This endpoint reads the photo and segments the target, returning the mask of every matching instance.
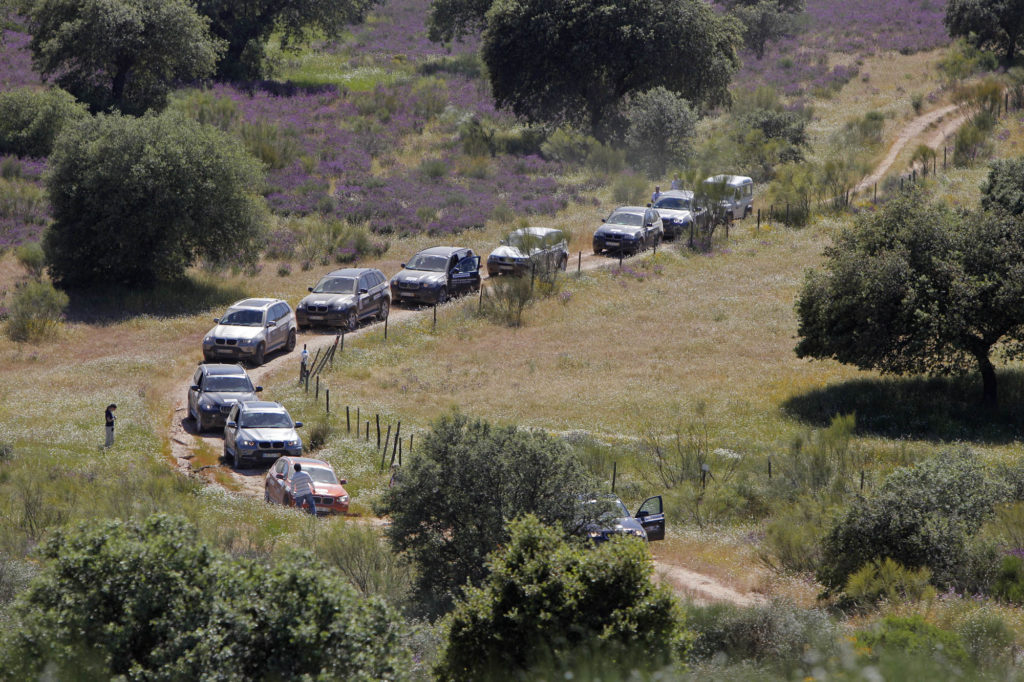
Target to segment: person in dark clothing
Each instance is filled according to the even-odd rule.
[[[116,409],[116,404],[111,403],[107,407],[105,411],[106,437],[104,447],[109,447],[113,445],[114,441],[114,427],[116,418],[114,413]]]

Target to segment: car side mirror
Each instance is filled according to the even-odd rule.
[[[275,478],[279,480],[283,480],[284,478],[284,474],[282,473],[275,473]]]
[[[502,239],[499,243],[501,245],[507,245],[507,241],[506,239]]]
[[[213,320],[215,324],[219,324],[220,322],[220,318],[213,318]]]
[[[266,323],[266,327],[273,327],[277,325],[277,323],[275,320],[271,320]]]
[[[360,288],[359,291],[360,294],[364,294],[368,293],[368,289],[364,288]]]
[[[234,428],[238,425],[237,424],[234,420],[228,420],[226,423],[226,428]]]
[[[401,263],[400,266],[403,270],[406,266],[406,263]]]
[[[255,392],[261,392],[263,391],[263,387],[262,386],[258,386],[255,388]]]
[[[342,478],[340,479],[339,480],[340,484],[343,485],[347,484],[348,482],[346,478]]]
[[[303,426],[303,422],[298,422],[298,421],[294,423],[294,427],[296,428],[300,428]]]
[[[307,291],[309,292],[313,292],[313,287],[307,287]]]
[[[190,390],[194,391],[198,391],[201,390],[199,386],[196,384],[194,384],[190,386]]]
[[[606,222],[606,218],[601,218],[601,222],[603,223]]]
[[[649,208],[653,206],[652,205],[651,203],[647,203],[646,206],[647,207]]]

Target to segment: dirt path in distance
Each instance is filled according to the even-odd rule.
[[[678,594],[699,605],[727,602],[741,607],[757,605],[767,601],[763,595],[755,593],[743,593],[733,589],[708,576],[655,558],[655,580],[667,584]]]
[[[932,126],[938,126],[933,134],[925,140],[925,144],[934,149],[941,147],[946,139],[957,131],[967,118],[967,114],[960,111],[958,105],[950,104],[917,117],[907,124],[892,143],[886,155],[870,174],[857,184],[853,191],[856,195],[870,188],[876,183],[881,181],[889,171],[899,155],[910,142],[920,137]]]

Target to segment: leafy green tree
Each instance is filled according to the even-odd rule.
[[[46,157],[51,153],[54,142],[65,125],[83,118],[88,115],[86,108],[69,93],[58,88],[40,90],[32,88],[18,88],[0,93],[0,153],[29,157]]]
[[[428,36],[431,41],[438,42],[450,42],[460,39],[464,36],[482,30],[486,25],[486,15],[495,0],[432,0],[428,16]]]
[[[743,25],[745,43],[759,60],[763,57],[766,44],[792,34],[797,30],[798,24],[797,18],[804,9],[804,0],[733,0],[726,3],[732,15]]]
[[[645,170],[653,177],[661,177],[670,164],[684,166],[692,155],[697,115],[686,100],[661,86],[630,97],[623,108],[623,117],[626,123],[624,142],[630,153],[630,160],[635,167]]]
[[[824,271],[808,271],[797,305],[800,340],[795,349],[798,357],[830,358],[865,369],[876,368],[885,373],[955,373],[975,364],[983,380],[983,403],[994,408],[997,404],[997,378],[990,354],[997,343],[1003,356],[1013,358],[1024,355],[1024,219],[1001,212],[975,212],[961,216],[929,200],[924,192],[910,192],[887,204],[880,212],[860,216],[855,229],[845,230],[827,250]]]
[[[513,426],[501,427],[457,413],[439,418],[420,445],[418,454],[402,471],[400,479],[385,494],[381,510],[393,519],[386,532],[395,550],[408,553],[418,568],[418,588],[429,609],[445,611],[465,583],[478,583],[486,576],[485,557],[508,539],[507,523],[522,514],[534,514],[545,523],[561,528],[573,522],[577,496],[587,488],[583,468],[564,443],[538,431],[526,431]]]
[[[222,45],[208,34],[209,21],[198,15],[190,0],[39,0],[31,6],[28,19],[34,65],[44,78],[50,78],[96,111],[120,110],[124,113],[139,114],[151,108],[162,108],[174,83],[205,78],[213,73]]]
[[[951,37],[962,37],[978,48],[999,50],[1007,64],[1012,62],[1024,35],[1024,0],[949,0],[946,8],[945,23]]]
[[[990,165],[988,175],[982,187],[981,207],[988,210],[1002,209],[1013,215],[1024,215],[1024,156],[1016,159],[1008,159],[995,161]]]
[[[645,542],[631,538],[615,539],[594,549],[565,541],[559,532],[531,515],[510,524],[509,542],[490,557],[490,572],[480,587],[470,588],[444,622],[448,640],[435,672],[443,679],[514,679],[518,674],[530,680],[529,669],[545,660],[570,669],[585,659],[597,656],[605,676],[611,666],[626,670],[664,665],[684,651],[683,618],[668,587],[652,583],[653,566]]]
[[[889,476],[873,496],[858,501],[843,515],[836,520],[823,542],[823,558],[816,575],[829,592],[840,592],[856,572],[869,563],[889,558],[909,569],[929,568],[936,586],[976,589],[976,585],[964,585],[962,581],[971,577],[963,575],[971,564],[969,556],[971,538],[992,514],[996,505],[1009,499],[1012,493],[1005,481],[988,476],[983,466],[969,452],[941,454],[913,467],[899,468]]]
[[[735,50],[741,41],[740,30],[734,19],[718,15],[707,3],[696,0],[497,0],[488,14],[481,51],[497,104],[532,122],[570,123],[584,127],[605,140],[614,132],[604,127],[605,119],[625,98],[661,86],[697,105],[713,105],[729,101],[728,84],[740,64]]]
[[[217,67],[217,77],[233,80],[261,78],[267,76],[266,45],[272,35],[280,40],[281,47],[287,49],[302,41],[315,31],[329,37],[339,36],[348,25],[361,21],[367,12],[379,0],[197,0],[195,4],[200,14],[211,19],[211,33],[228,45]]]
[[[229,559],[211,551],[183,519],[156,514],[140,524],[115,521],[81,526],[74,531],[56,534],[41,551],[45,566],[15,606],[0,648],[0,668],[9,679],[37,679],[45,672],[58,679],[269,679],[297,678],[374,680],[408,678],[409,664],[399,618],[380,599],[360,597],[344,579],[306,554],[293,555],[271,567],[244,559]]]
[[[262,174],[259,164],[241,148],[237,141],[212,126],[202,125],[173,112],[136,119],[112,114],[86,120],[61,135],[50,159],[51,169],[47,182],[55,220],[43,237],[51,277],[67,287],[123,283],[146,285],[160,279],[178,278],[198,257],[220,262],[230,258],[254,259],[258,253],[266,220],[265,205],[257,193]]]

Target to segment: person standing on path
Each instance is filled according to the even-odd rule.
[[[301,365],[300,372],[300,381],[305,379],[309,371],[308,365],[309,361],[309,353],[306,344],[303,344],[300,361]]]
[[[316,517],[316,507],[313,495],[313,482],[311,476],[306,472],[302,470],[300,463],[294,463],[294,473],[292,477],[292,495],[295,501],[296,506],[301,508],[308,503],[309,513]]]
[[[114,443],[114,427],[116,418],[114,413],[116,409],[116,404],[110,403],[105,410],[105,430],[106,434],[104,447],[107,448],[111,447]]]
[[[657,201],[661,194],[660,186],[655,186],[654,190],[651,197],[651,203],[653,204]]]

